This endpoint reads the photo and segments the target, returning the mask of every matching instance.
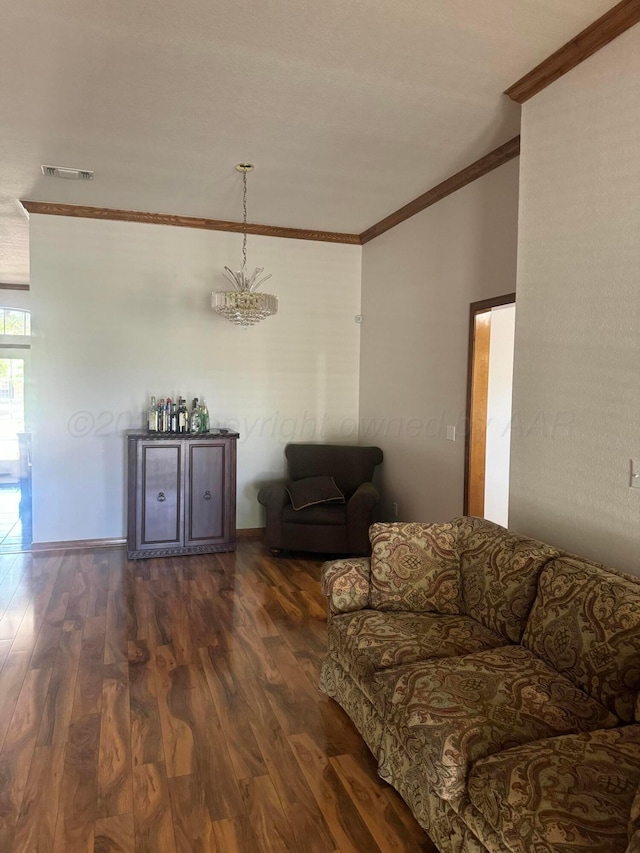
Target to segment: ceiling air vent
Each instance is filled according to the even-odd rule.
[[[93,180],[94,175],[93,171],[45,165],[41,165],[42,174],[47,177],[53,177],[68,180]]]

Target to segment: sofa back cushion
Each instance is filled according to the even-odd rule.
[[[634,721],[634,709],[640,684],[640,580],[579,558],[564,556],[549,563],[541,572],[537,594],[523,637],[523,645],[627,723]]]
[[[557,550],[539,541],[515,534],[492,522],[477,517],[462,517],[453,521],[458,527],[458,546],[460,557],[462,588],[464,612],[488,628],[504,637],[507,642],[519,644],[536,594],[538,578],[543,566],[558,554]]]
[[[371,571],[370,604],[374,609],[421,612],[436,612],[456,615],[461,613],[460,586],[460,571],[457,547],[457,525],[453,523],[432,524],[412,523],[376,523],[371,526],[369,534],[372,548]]]

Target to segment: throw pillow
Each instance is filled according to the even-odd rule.
[[[451,523],[433,524],[409,523],[376,523],[370,527],[370,539],[372,547],[370,600],[372,607],[381,610],[389,610],[419,612],[434,612],[456,615],[462,614],[460,561],[457,549],[457,525]]]
[[[313,505],[323,503],[344,503],[346,499],[331,476],[317,476],[307,478],[290,483],[286,487],[294,510],[300,510]]]

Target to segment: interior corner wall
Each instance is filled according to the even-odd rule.
[[[522,133],[518,291],[510,500],[510,523],[514,528],[580,554],[640,574],[640,489],[630,489],[630,458],[640,458],[640,153],[640,25],[635,26],[524,105]]]
[[[32,215],[30,235],[31,263],[33,418],[33,517],[35,542],[120,538],[125,535],[125,428],[141,427],[150,396],[206,397],[213,424],[239,430],[237,524],[240,529],[264,526],[264,519],[255,495],[262,484],[284,476],[284,445],[289,441],[332,441],[357,443],[359,348],[360,328],[353,319],[360,312],[361,246],[249,236],[249,259],[274,275],[265,287],[280,297],[280,313],[245,331],[215,314],[210,307],[210,291],[226,288],[222,267],[240,262],[242,235],[134,223],[112,222]]]
[[[516,272],[518,187],[518,160],[507,163],[363,246],[362,295],[363,318],[360,370],[360,442],[381,446],[385,456],[381,472],[384,517],[392,518],[391,506],[396,501],[400,520],[443,521],[463,512],[467,365],[470,303],[515,291]],[[446,440],[447,426],[456,427],[456,442]]]

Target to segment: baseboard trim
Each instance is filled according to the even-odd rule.
[[[105,548],[123,548],[126,544],[126,539],[122,538],[106,538],[102,539],[70,540],[63,541],[41,542],[33,542],[31,549],[34,553],[52,552],[58,552],[70,550],[96,549]]]
[[[52,553],[70,550],[96,549],[111,548],[121,548],[126,546],[127,540],[123,538],[105,538],[103,539],[69,540],[63,541],[39,542],[34,542],[31,547],[32,553],[42,553],[47,552]],[[251,540],[262,539],[266,528],[260,527],[258,528],[249,528],[239,529],[236,531],[237,539],[242,540]]]
[[[257,528],[249,528],[239,529],[236,531],[237,539],[244,540],[252,540],[259,539],[263,538],[265,531],[265,527],[259,527]]]

